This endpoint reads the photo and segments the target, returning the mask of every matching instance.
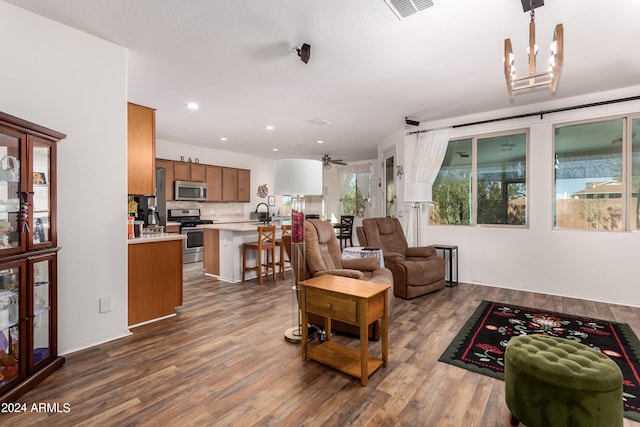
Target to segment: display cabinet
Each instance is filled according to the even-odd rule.
[[[64,363],[64,358],[57,355],[57,251],[56,204],[56,143],[66,135],[0,112],[0,402],[12,401],[27,391]]]

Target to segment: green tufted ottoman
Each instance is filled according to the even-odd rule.
[[[511,337],[505,352],[505,399],[511,414],[511,425],[518,425],[521,420],[527,427],[614,427],[623,425],[622,373],[617,365],[605,355],[582,344],[570,340],[540,335]]]

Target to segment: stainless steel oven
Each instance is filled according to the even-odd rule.
[[[184,234],[188,237],[184,240],[183,259],[183,263],[194,263],[203,261],[203,229],[196,226],[192,227],[182,227],[181,234]]]
[[[200,218],[200,209],[168,209],[168,221],[176,221],[180,223],[180,233],[186,235],[183,247],[183,264],[199,262],[203,261],[203,233],[202,225],[207,224],[212,224],[213,220],[205,220]]]

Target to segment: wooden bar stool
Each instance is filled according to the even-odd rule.
[[[242,268],[242,281],[245,282],[245,272],[248,270],[256,270],[259,284],[262,285],[262,276],[272,274],[274,283],[276,282],[275,251],[275,244],[276,226],[258,226],[258,241],[254,242],[247,242],[242,244],[243,263]],[[255,267],[246,267],[247,250],[255,250],[257,253],[257,263]],[[263,262],[263,251],[267,252],[264,264]]]
[[[276,247],[279,247],[280,256],[279,259],[279,264],[280,272],[282,276],[283,280],[286,279],[285,270],[290,267],[290,260],[288,257],[281,237],[280,239],[277,239],[275,243]],[[281,236],[285,235],[290,234],[291,230],[291,225],[281,225]]]

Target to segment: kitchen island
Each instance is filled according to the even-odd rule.
[[[182,305],[183,283],[182,279],[183,255],[183,243],[185,235],[170,233],[152,233],[128,240],[128,322],[129,328],[156,320],[175,315],[175,308]]]
[[[216,277],[221,280],[234,283],[242,280],[242,243],[256,241],[258,236],[257,229],[262,223],[254,221],[252,222],[219,224],[203,225],[204,235],[204,265],[205,273]],[[247,265],[255,265],[257,261],[256,253],[253,251],[248,254]],[[245,279],[251,279],[257,276],[255,271],[248,271]],[[280,227],[276,226],[277,237],[281,235]],[[276,264],[279,260],[279,255],[276,249]]]

